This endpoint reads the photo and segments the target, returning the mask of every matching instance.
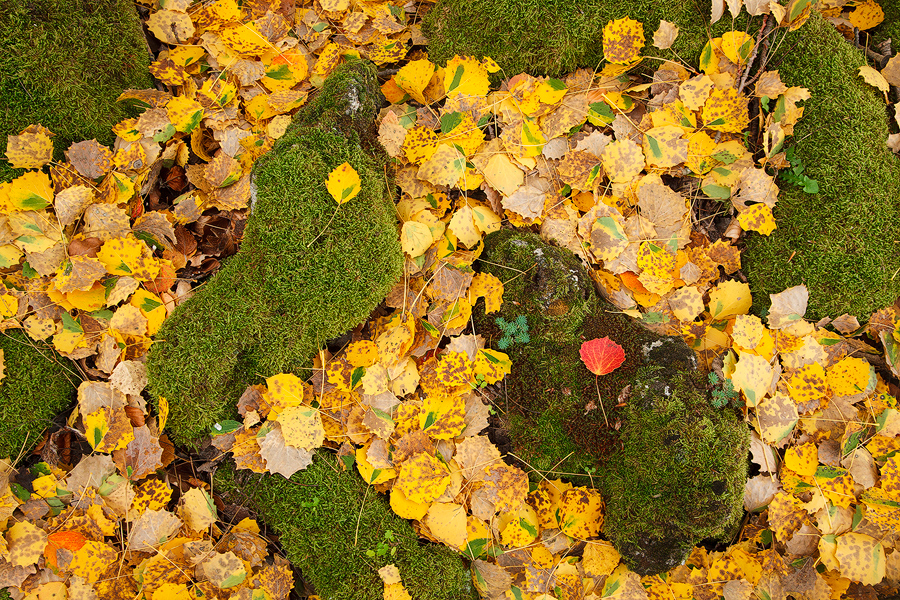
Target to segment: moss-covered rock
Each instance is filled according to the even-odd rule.
[[[80,377],[69,360],[61,357],[45,344],[31,340],[19,331],[8,330],[0,333],[0,348],[3,352],[5,364],[5,374],[0,384],[0,458],[9,457],[14,459],[29,452],[41,438],[43,431],[49,427],[51,419],[70,405],[75,400],[75,393]]]
[[[697,372],[694,355],[681,339],[662,337],[649,331],[595,296],[590,278],[577,258],[570,251],[547,245],[538,236],[507,229],[487,236],[479,268],[505,280],[501,317],[508,321],[524,315],[528,321],[531,341],[506,349],[514,363],[501,406],[515,456],[537,471],[530,475],[562,477],[578,484],[596,484],[608,502],[605,535],[615,543],[631,568],[640,573],[658,573],[680,562],[692,546],[704,538],[720,535],[740,516],[747,472],[748,430],[733,410],[716,410],[710,404],[702,375]],[[617,370],[596,379],[583,365],[578,352],[584,340],[607,336],[624,348],[626,360]],[[500,333],[491,316],[476,312],[476,329],[495,344]],[[511,279],[508,273],[523,273]]]
[[[289,130],[270,153],[258,161],[254,169],[256,195],[241,249],[208,284],[182,305],[165,322],[150,353],[148,363],[151,395],[165,397],[170,405],[169,427],[176,443],[190,443],[203,436],[215,422],[234,413],[236,401],[247,386],[279,372],[302,372],[311,357],[325,342],[362,322],[384,297],[401,272],[402,261],[391,189],[386,182],[381,151],[368,144],[380,96],[373,66],[355,60],[340,68],[328,81],[316,101],[296,116]],[[361,177],[360,194],[339,207],[323,185],[331,170],[347,161]]]
[[[866,63],[863,53],[848,43],[816,12],[806,24],[779,43],[769,62],[787,84],[809,88],[812,94],[792,141],[808,175],[819,182],[820,193],[811,195],[785,183],[775,213],[778,229],[770,236],[748,235],[745,261],[758,312],[768,305],[768,295],[804,282],[811,292],[807,316],[814,319],[847,311],[864,318],[900,295],[900,278],[893,277],[900,264],[894,243],[894,225],[900,218],[900,162],[885,146],[888,124],[885,104],[877,92],[857,77],[858,67]],[[508,77],[522,71],[558,76],[577,67],[597,67],[602,57],[602,28],[610,20],[628,16],[643,23],[646,38],[652,36],[661,18],[675,23],[681,31],[671,51],[660,51],[647,44],[644,55],[677,58],[695,66],[706,40],[732,28],[755,32],[761,23],[742,14],[735,23],[725,17],[710,27],[707,7],[693,3],[640,0],[577,0],[572,2],[529,0],[440,0],[426,20],[430,57],[441,62],[456,54],[489,55],[499,63]],[[900,18],[891,23],[887,17],[878,35],[900,37]],[[886,17],[900,11],[895,0],[885,7]],[[655,68],[656,62],[648,59],[646,69]]]
[[[785,51],[775,56],[783,82],[789,85],[808,87],[813,97],[805,102],[804,116],[794,129],[795,151],[806,168],[805,173],[819,182],[819,194],[807,194],[796,186],[782,183],[775,215],[778,228],[768,238],[751,232],[747,238],[743,264],[755,298],[755,312],[769,305],[768,295],[805,282],[810,291],[807,318],[835,317],[847,311],[865,321],[872,312],[893,302],[900,293],[900,278],[895,277],[900,261],[896,241],[896,228],[900,218],[900,160],[888,150],[885,141],[889,132],[885,104],[879,92],[857,77],[858,68],[866,63],[863,53],[845,41],[830,24],[816,14],[783,45]]]
[[[229,469],[218,469],[215,480],[217,490],[229,500],[255,509],[276,531],[289,559],[315,587],[322,600],[381,600],[384,588],[377,572],[382,566],[393,563],[399,568],[403,583],[413,598],[420,600],[460,600],[477,598],[471,579],[458,554],[444,546],[419,542],[411,525],[393,512],[380,494],[370,489],[355,472],[342,473],[333,454],[318,452],[310,467],[295,474],[289,481],[280,476],[260,476],[244,471],[237,473]]]
[[[135,114],[115,100],[123,90],[130,88],[143,89],[152,85],[148,70],[150,58],[134,3],[129,0],[31,0],[25,3],[14,0],[0,0],[0,156],[5,155],[6,137],[34,123],[40,123],[54,132],[54,156],[58,161],[72,142],[95,138],[103,144],[111,144],[115,136],[110,129],[116,122]],[[6,181],[19,174],[0,159],[0,181]]]
[[[663,2],[645,0],[440,0],[426,18],[423,29],[429,39],[428,51],[430,59],[442,63],[456,55],[490,56],[501,66],[507,78],[524,71],[537,75],[560,76],[581,67],[597,68],[603,60],[602,37],[603,28],[611,20],[627,17],[643,22],[645,38],[651,39],[662,18],[679,26],[679,35],[670,51],[660,51],[648,44],[644,49],[645,56],[659,55],[672,59],[674,53],[689,64],[696,64],[710,34],[717,36],[733,27],[730,18],[710,26],[707,12],[701,16],[700,5],[689,2]],[[733,26],[742,30],[747,27],[746,12]]]

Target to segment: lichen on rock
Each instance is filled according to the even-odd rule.
[[[508,349],[514,368],[506,383],[506,394],[499,399],[515,457],[532,470],[531,477],[561,477],[581,485],[594,485],[602,491],[608,506],[605,535],[615,544],[633,571],[643,574],[663,572],[682,561],[692,546],[704,539],[724,534],[742,513],[743,490],[747,475],[748,429],[733,409],[715,410],[710,403],[702,374],[697,369],[695,356],[681,339],[658,336],[596,297],[588,274],[573,253],[544,243],[537,235],[508,229],[487,236],[479,268],[504,280],[503,318],[512,319],[525,314],[531,326],[531,342]],[[618,369],[597,379],[580,362],[579,349],[583,340],[606,336],[625,348],[625,361]],[[476,310],[476,330],[494,343],[498,333],[490,317]]]
[[[392,192],[384,173],[384,153],[370,142],[380,95],[372,64],[353,60],[335,71],[316,100],[296,115],[286,135],[254,167],[256,198],[240,251],[218,273],[165,321],[148,356],[151,396],[167,398],[171,408],[169,428],[176,443],[192,443],[205,434],[214,423],[234,413],[237,400],[246,387],[278,372],[302,372],[315,352],[328,340],[361,323],[385,296],[400,275],[402,264]],[[339,207],[323,185],[331,170],[347,161],[361,176],[361,192]]]

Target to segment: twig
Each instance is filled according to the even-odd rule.
[[[749,58],[738,89],[739,96],[743,91],[747,83],[748,78],[753,66],[768,27],[770,14],[764,15],[763,25],[758,34],[757,39],[750,57]]]

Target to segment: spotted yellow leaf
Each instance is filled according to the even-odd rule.
[[[490,86],[487,69],[482,63],[471,57],[463,57],[455,56],[446,64],[444,80],[446,95],[450,98],[463,94],[471,96],[483,96],[487,94]]]
[[[769,235],[777,228],[772,210],[766,203],[760,203],[749,206],[747,209],[740,212],[737,218],[738,222],[745,231],[755,231],[763,235]]]
[[[612,63],[625,64],[631,63],[640,57],[640,53],[645,43],[643,23],[626,17],[608,22],[604,28],[603,39],[603,49],[606,60]]]
[[[52,160],[53,146],[48,130],[33,126],[23,131],[18,135],[8,135],[6,155],[10,166],[14,168],[39,169]]]
[[[338,204],[342,204],[356,197],[360,190],[361,181],[357,172],[349,163],[345,162],[340,165],[331,171],[326,181],[326,187],[328,191]]]
[[[749,121],[748,98],[738,93],[736,89],[730,87],[726,89],[713,89],[703,107],[702,116],[706,127],[713,130],[728,133],[740,133],[746,128]]]

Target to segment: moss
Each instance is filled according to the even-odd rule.
[[[231,501],[255,508],[277,533],[289,559],[315,587],[322,600],[380,600],[383,596],[383,585],[377,573],[382,566],[393,563],[399,568],[403,583],[413,598],[420,600],[459,600],[477,598],[467,571],[458,555],[445,546],[419,543],[415,532],[407,521],[394,514],[384,497],[368,487],[355,472],[341,473],[333,454],[318,452],[310,467],[295,474],[289,481],[280,476],[237,475],[229,468],[218,469],[214,484]],[[366,551],[375,551],[381,542],[392,549],[382,556],[367,557]],[[388,531],[393,538],[392,543],[384,537]]]
[[[62,159],[63,151],[74,141],[95,138],[102,143],[110,144],[115,140],[110,127],[133,113],[115,100],[124,89],[151,87],[148,50],[134,5],[130,0],[31,0],[25,3],[14,0],[0,0],[0,156],[5,156],[6,137],[33,123],[40,123],[55,133],[54,146],[56,160]],[[10,169],[4,159],[0,160],[0,181],[10,180],[21,171]]]
[[[733,410],[717,410],[711,407],[704,389],[692,378],[682,376],[660,378],[661,371],[647,369],[637,377],[626,412],[627,423],[623,437],[623,450],[612,457],[602,472],[604,496],[607,500],[607,523],[603,532],[622,552],[630,566],[642,574],[664,572],[679,564],[698,540],[722,535],[741,517],[743,494],[747,475],[748,429]]]
[[[70,361],[61,357],[43,343],[33,341],[14,329],[0,332],[0,348],[3,352],[5,363],[5,375],[0,384],[0,458],[24,456],[33,449],[40,439],[43,432],[50,424],[51,419],[68,407],[75,400],[75,390],[80,380]]]
[[[423,28],[429,39],[429,57],[441,65],[455,55],[491,56],[502,67],[505,78],[524,71],[538,75],[560,76],[581,67],[597,68],[603,59],[602,30],[609,20],[628,17],[642,22],[647,43],[643,51],[646,56],[658,55],[670,59],[677,58],[695,65],[707,40],[731,29],[745,29],[748,25],[745,13],[736,22],[724,18],[714,25],[708,25],[708,10],[693,2],[660,2],[653,0],[634,0],[627,2],[616,0],[441,0],[428,15]],[[671,50],[659,51],[649,43],[662,18],[679,26],[680,32]]]
[[[816,14],[781,46],[786,50],[775,58],[784,83],[808,87],[813,97],[805,102],[804,116],[795,128],[794,143],[808,175],[819,182],[819,194],[807,194],[795,186],[783,184],[775,214],[778,227],[769,238],[750,233],[743,263],[753,291],[756,311],[768,306],[768,295],[804,282],[811,292],[806,318],[816,319],[848,312],[864,320],[874,311],[893,302],[900,293],[896,229],[900,216],[900,162],[885,146],[888,130],[885,105],[878,92],[857,77],[858,67],[865,64],[864,54],[844,41],[835,29]]]
[[[374,115],[376,82],[372,64],[355,61],[342,68],[330,78],[318,100],[297,121],[274,149],[256,164],[254,173],[257,196],[241,249],[210,282],[166,319],[148,358],[151,395],[166,397],[171,407],[169,426],[176,443],[191,443],[208,432],[211,425],[234,412],[234,406],[246,386],[280,372],[302,372],[312,355],[328,340],[361,323],[383,298],[401,273],[402,258],[397,235],[392,189],[388,185],[379,156],[362,148],[355,133],[348,139],[327,122],[318,127],[302,126],[305,118],[336,98],[344,98],[346,107],[354,103]],[[348,161],[362,178],[360,195],[338,207],[323,185],[331,170]]]
[[[884,0],[878,4],[882,7],[884,14],[884,19],[881,24],[872,31],[872,40],[879,43],[889,38],[892,40],[892,48],[895,55],[900,53],[900,1],[896,0]]]
[[[500,313],[507,321],[524,313],[532,325],[531,342],[508,349],[514,371],[506,380],[505,394],[495,401],[512,440],[512,453],[531,469],[530,478],[561,477],[579,485],[597,484],[609,504],[606,532],[635,570],[644,573],[664,571],[684,558],[685,551],[704,538],[722,534],[742,510],[743,489],[747,473],[748,429],[731,410],[713,410],[692,353],[682,340],[657,336],[593,295],[592,282],[582,266],[570,251],[550,246],[533,234],[507,229],[487,236],[479,268],[504,280],[504,301]],[[597,378],[584,367],[578,352],[583,341],[607,336],[624,348],[625,362],[615,371]],[[495,345],[500,332],[476,306],[476,330]],[[553,313],[544,306],[573,306],[574,310]]]
[[[498,315],[509,321],[523,314],[529,321],[531,342],[524,345],[517,344],[506,350],[515,365],[506,401],[498,407],[504,411],[515,454],[536,471],[582,477],[572,480],[589,484],[585,469],[596,469],[617,445],[617,433],[605,424],[622,420],[621,410],[616,408],[618,396],[643,364],[643,346],[658,337],[596,297],[591,280],[578,259],[570,252],[544,243],[538,236],[507,229],[487,236],[479,269],[493,274],[504,282],[504,302]],[[626,360],[616,371],[598,378],[583,367],[579,352],[582,339],[608,337],[624,347]],[[496,313],[486,316],[476,309],[476,330],[495,345],[501,334],[493,323]],[[541,474],[532,471],[531,477],[539,481]],[[598,389],[604,408],[598,405]],[[591,402],[595,409],[586,410]]]

